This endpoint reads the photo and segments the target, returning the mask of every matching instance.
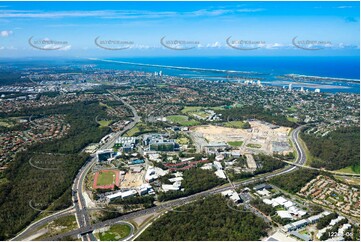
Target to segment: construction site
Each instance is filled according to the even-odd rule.
[[[289,141],[288,135],[291,129],[288,127],[277,126],[262,121],[254,120],[249,122],[252,127],[248,129],[234,128],[211,125],[195,126],[190,129],[190,134],[196,146],[199,151],[205,151],[211,147],[220,147],[231,146],[232,143],[240,144],[233,148],[238,150],[243,154],[249,153],[254,154],[264,153],[265,154],[271,155],[275,153],[286,154],[293,151]]]

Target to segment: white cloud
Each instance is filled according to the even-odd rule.
[[[17,50],[17,48],[13,46],[5,47],[7,46],[0,46],[0,50]]]
[[[207,48],[218,48],[222,47],[222,44],[221,43],[217,41],[218,42],[211,43],[206,45]]]
[[[195,11],[185,12],[163,11],[155,11],[133,10],[110,10],[88,11],[51,11],[47,12],[39,11],[11,10],[4,10],[0,12],[0,18],[57,18],[80,17],[96,17],[113,19],[140,19],[145,18],[152,19],[156,18],[173,17],[188,17],[211,16],[219,16],[229,14],[256,12],[262,11],[265,9],[257,8],[235,8],[231,8],[227,9],[200,9]]]
[[[269,43],[271,44],[266,44],[261,47],[263,47],[267,49],[276,49],[285,48],[289,47],[285,45],[280,43]]]
[[[13,32],[9,30],[4,30],[0,32],[0,36],[3,37],[7,37],[13,34]]]

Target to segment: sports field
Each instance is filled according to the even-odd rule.
[[[187,116],[183,115],[171,115],[166,117],[169,122],[175,123],[182,126],[191,126],[198,125],[199,123],[199,122],[193,119],[189,119]]]
[[[96,172],[94,176],[93,188],[96,189],[114,189],[114,186],[119,186],[119,171],[117,170],[103,170]]]
[[[115,174],[112,172],[106,172],[100,171],[97,181],[97,185],[103,186],[104,185],[113,184],[115,181]]]
[[[230,141],[226,143],[229,143],[227,144],[233,147],[238,147],[242,146],[243,142],[244,141]]]

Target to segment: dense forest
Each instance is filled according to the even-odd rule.
[[[13,69],[11,70],[0,70],[0,85],[7,85],[19,83],[23,83],[24,81],[21,77],[21,72]]]
[[[330,170],[335,170],[350,166],[352,166],[353,172],[360,173],[360,127],[346,127],[344,128],[340,128],[334,131],[332,131],[326,135],[322,137],[304,133],[302,133],[301,137],[306,144],[310,152],[316,159],[312,159],[311,166],[319,168],[324,168]]]
[[[260,199],[259,198],[251,200],[251,205],[255,207],[262,212],[267,215],[270,216],[274,215],[276,212],[276,208],[275,208],[271,205],[266,204]]]
[[[324,217],[320,218],[320,220],[318,221],[316,226],[318,230],[322,229],[327,226],[328,226],[331,221],[332,220],[337,218],[339,216],[335,213],[332,213]]]
[[[283,158],[283,160],[285,156],[279,156],[280,158],[275,158],[274,157],[262,154],[258,154],[260,155],[254,155],[254,158],[257,163],[257,169],[253,172],[243,172],[237,173],[232,169],[226,171],[227,175],[231,181],[235,181],[252,177],[255,175],[263,174],[264,173],[271,172],[275,170],[280,169],[286,166],[286,163],[279,160],[281,158]],[[243,166],[246,162],[246,158],[242,155],[237,161],[240,166]]]
[[[177,191],[161,192],[158,196],[158,201],[164,201],[186,196],[197,193],[202,191],[207,190],[222,184],[226,181],[217,177],[214,173],[214,171],[204,170],[195,168],[191,168],[193,169],[187,170],[183,173],[183,177],[182,186],[184,189],[184,191]]]
[[[259,240],[263,237],[267,236],[268,225],[260,218],[250,212],[235,212],[243,208],[233,206],[234,210],[230,208],[229,200],[218,195],[215,195],[181,207],[174,212],[169,212],[158,219],[139,236],[137,240],[156,241],[162,240],[165,241],[191,241],[200,240],[207,241],[224,241],[228,240],[239,241],[254,241]]]
[[[26,151],[19,152],[4,174],[7,181],[0,186],[0,240],[4,240],[13,236],[32,221],[39,214],[39,210],[43,210],[50,207],[52,210],[61,209],[71,205],[70,187],[77,171],[88,158],[87,154],[79,153],[87,144],[98,141],[109,132],[109,128],[100,128],[95,120],[95,116],[100,113],[104,112],[104,107],[99,106],[95,101],[94,103],[79,103],[39,110],[34,110],[34,115],[40,112],[45,115],[52,114],[66,114],[65,121],[71,125],[71,127],[67,135],[62,138],[33,145]]]
[[[234,108],[223,110],[217,110],[216,112],[220,114],[222,114],[224,121],[231,121],[251,119],[257,119],[271,123],[277,125],[285,126],[290,127],[295,127],[298,125],[293,122],[289,121],[286,116],[279,114],[275,114],[272,110],[266,109],[260,106],[244,106],[241,108]]]
[[[283,174],[282,176],[276,176],[271,179],[270,182],[278,187],[291,193],[296,193],[305,185],[310,181],[315,178],[319,175],[319,172],[315,170],[305,169],[299,169],[295,171],[287,174]]]
[[[258,154],[260,155],[255,155],[254,158],[257,164],[257,168],[255,172],[253,173],[256,175],[265,173],[269,172],[285,167],[286,163],[281,161],[278,159],[271,157],[273,156],[269,156],[262,154]]]

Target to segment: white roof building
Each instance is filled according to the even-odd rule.
[[[145,183],[143,184],[139,187],[140,189],[144,188],[149,189],[153,187],[148,183]]]
[[[133,196],[137,194],[137,191],[135,190],[130,190],[128,191],[122,192],[120,191],[110,195],[106,196],[106,199],[110,201],[111,200],[115,198],[121,197],[122,199]]]
[[[266,198],[267,199],[263,199],[263,202],[268,205],[271,205],[272,203],[272,201],[271,200]]]
[[[163,176],[169,173],[169,170],[162,170],[162,169],[158,167],[154,167],[155,173],[155,174],[159,176]]]
[[[213,167],[212,163],[208,163],[204,164],[201,168],[201,169],[206,170],[212,170],[213,168]]]
[[[163,183],[162,188],[164,192],[172,191],[176,191],[180,189],[180,186],[178,186],[175,184],[170,185],[166,184],[164,184]]]
[[[217,161],[214,161],[213,163],[216,169],[219,170],[223,169],[221,162]]]
[[[285,202],[283,205],[286,209],[293,206],[294,205],[293,202],[289,201]]]
[[[183,177],[174,177],[176,178],[171,178],[168,180],[172,183],[177,182],[181,182],[183,179]]]
[[[158,175],[155,172],[155,171],[154,167],[148,167],[147,171],[145,175],[145,180],[148,182],[150,182],[156,179],[158,179]]]
[[[179,172],[174,173],[174,176],[177,177],[183,177],[183,173],[178,171]]]
[[[224,196],[228,196],[228,197],[232,195],[233,193],[233,191],[231,190],[228,190],[221,192],[221,195]]]
[[[277,211],[277,214],[283,219],[293,219],[292,215],[287,211],[281,210],[282,211]]]
[[[224,174],[223,170],[217,170],[215,173],[217,177],[224,179],[226,179],[225,172]]]
[[[186,162],[191,161],[195,159],[195,157],[191,157],[187,158],[180,158],[181,163],[182,162]]]
[[[292,223],[292,224],[295,228],[299,228],[304,226],[308,224],[308,220],[304,219],[297,221]]]
[[[309,217],[307,220],[309,220],[310,223],[314,223],[316,222],[321,218],[330,214],[330,212],[326,211],[325,211],[321,213],[320,214]]]
[[[216,161],[220,161],[224,160],[225,157],[221,154],[219,156],[218,154],[215,158]]]
[[[294,206],[292,206],[288,208],[288,211],[293,214],[297,214],[298,212],[298,208]]]
[[[122,192],[119,191],[119,192],[106,196],[106,199],[111,200],[115,198],[121,197],[122,196]]]
[[[320,239],[321,237],[326,231],[327,230],[333,227],[329,226],[328,226],[318,231],[317,236],[316,234],[317,239]]]
[[[233,192],[233,193],[230,197],[230,199],[234,202],[239,202],[241,200],[237,192]]]
[[[284,197],[280,196],[281,197],[278,197],[274,199],[272,199],[280,205],[284,205],[288,200],[287,201]]]
[[[269,196],[270,194],[270,192],[268,190],[264,189],[262,190],[258,190],[257,193],[262,196]]]
[[[122,193],[122,197],[123,199],[129,197],[133,196],[137,194],[137,191],[133,190],[128,190],[130,191],[126,191]]]
[[[294,226],[291,224],[285,224],[287,225],[283,226],[282,230],[285,232],[288,232],[294,229]]]
[[[352,224],[350,224],[346,223],[348,224],[343,224],[343,225],[340,229],[339,227],[338,234],[342,235],[345,234],[345,231],[353,226],[350,225]]]
[[[233,202],[237,202],[236,203],[240,201],[241,199],[236,191],[231,190],[227,190],[222,192],[221,191],[222,196],[229,197]]]
[[[303,210],[298,210],[298,216],[301,217],[307,214],[307,212]]]
[[[148,154],[149,160],[154,161],[161,161],[160,156],[161,155],[157,153],[155,154]]]
[[[335,219],[331,220],[330,224],[328,225],[333,226],[337,223],[346,218],[342,216],[339,216]]]

